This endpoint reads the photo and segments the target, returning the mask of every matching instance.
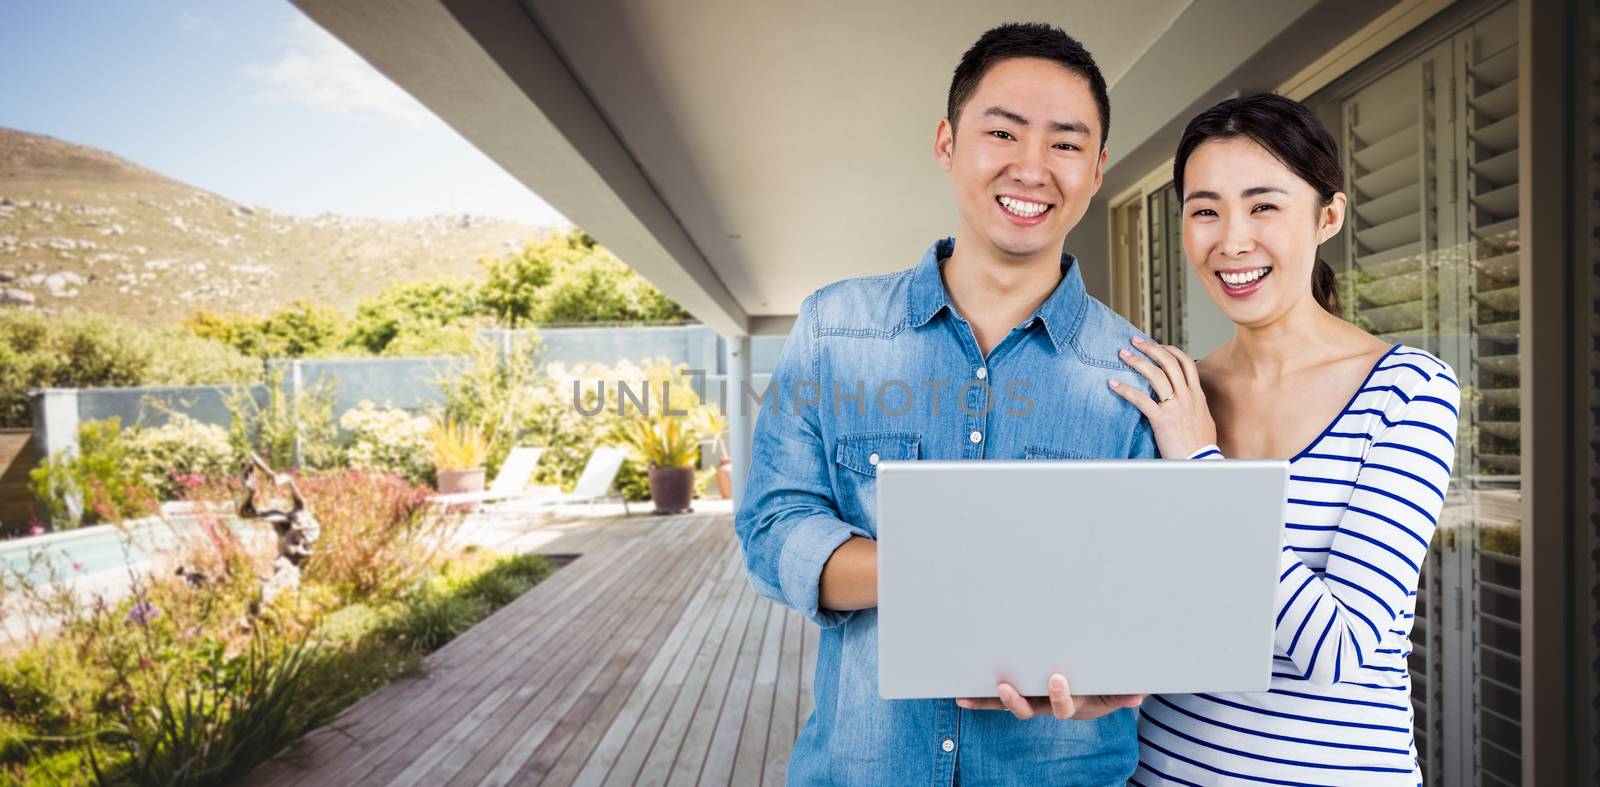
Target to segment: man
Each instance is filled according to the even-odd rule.
[[[1002,685],[999,701],[882,701],[877,686],[875,469],[885,459],[1151,458],[1155,452],[1149,424],[1108,389],[1108,380],[1145,385],[1117,356],[1135,334],[1131,326],[1085,293],[1079,265],[1062,247],[1101,182],[1109,115],[1105,83],[1089,52],[1059,29],[1043,25],[1006,25],[985,33],[959,62],[936,138],[935,158],[950,173],[959,213],[958,235],[933,244],[916,267],[895,274],[847,280],[820,289],[806,299],[777,364],[755,432],[751,475],[735,522],[752,583],[761,594],[803,612],[823,628],[814,683],[816,709],[795,742],[789,774],[791,784],[1122,784],[1137,764],[1133,698],[1070,697],[1064,679],[1052,676],[1052,697],[1027,699]],[[960,572],[952,572],[952,592],[959,592]]]

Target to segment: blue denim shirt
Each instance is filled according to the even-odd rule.
[[[852,536],[876,537],[875,472],[878,461],[916,459],[1147,458],[1156,455],[1151,429],[1138,412],[1108,389],[1108,378],[1148,390],[1148,385],[1116,354],[1136,334],[1132,326],[1086,293],[1075,258],[1062,255],[1063,280],[1049,298],[984,356],[967,321],[955,312],[943,284],[941,265],[955,247],[953,238],[935,243],[915,268],[893,274],[844,280],[820,289],[805,300],[773,374],[756,426],[750,475],[735,523],[752,584],[759,593],[805,614],[822,627],[814,685],[815,710],[798,737],[790,760],[790,784],[963,784],[1121,784],[1135,769],[1138,753],[1132,711],[1121,711],[1095,721],[1017,720],[1007,712],[960,710],[952,700],[882,700],[877,687],[877,610],[842,613],[818,609],[820,571],[835,549]]]

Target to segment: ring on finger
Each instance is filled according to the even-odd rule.
[[[1175,394],[1170,394],[1165,397],[1157,400],[1158,405],[1167,403],[1168,402],[1175,398]]]

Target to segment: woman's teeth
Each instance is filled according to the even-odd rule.
[[[1050,209],[1051,205],[1042,203],[1030,202],[1002,196],[997,199],[1001,205],[1009,212],[1024,218],[1035,217]]]
[[[1254,282],[1266,275],[1270,271],[1270,267],[1264,267],[1252,271],[1234,272],[1219,272],[1218,276],[1229,286],[1238,287],[1244,286]]]

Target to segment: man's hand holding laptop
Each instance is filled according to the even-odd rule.
[[[1008,710],[1019,719],[1025,720],[1048,715],[1056,719],[1091,720],[1124,708],[1138,707],[1146,696],[1141,694],[1073,696],[1065,675],[1056,674],[1049,677],[1049,697],[1024,697],[1008,683],[1000,683],[997,687],[998,698],[965,698],[957,700],[957,706],[974,710]]]

